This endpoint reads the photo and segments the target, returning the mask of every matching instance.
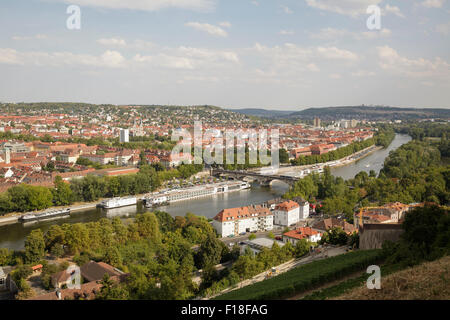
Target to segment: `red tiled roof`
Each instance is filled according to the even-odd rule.
[[[286,211],[290,211],[294,209],[299,208],[299,204],[291,200],[287,201],[286,201],[277,205],[275,209],[277,210]]]

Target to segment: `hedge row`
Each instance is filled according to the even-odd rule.
[[[382,250],[373,250],[357,251],[317,261],[301,266],[275,277],[225,294],[214,299],[217,300],[259,300],[280,299],[294,295],[321,285],[341,278],[356,271],[365,269],[370,265],[382,260]]]

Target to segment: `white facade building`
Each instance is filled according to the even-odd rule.
[[[218,213],[214,218],[212,224],[215,229],[221,237],[235,236],[244,233],[258,231],[267,231],[273,229],[273,215],[268,208],[259,205],[257,206],[252,206],[236,208],[225,209]]]
[[[290,226],[299,222],[300,208],[299,204],[293,201],[289,200],[277,205],[274,211],[274,224],[282,226]]]
[[[129,142],[129,130],[127,129],[121,129],[120,132],[120,143],[125,143]]]

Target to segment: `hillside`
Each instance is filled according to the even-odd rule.
[[[424,263],[420,265],[397,272],[381,278],[381,290],[371,290],[367,289],[365,284],[362,286],[354,289],[347,293],[336,298],[338,300],[429,300],[438,299],[446,300],[450,299],[450,255],[436,261]]]
[[[246,109],[228,109],[228,111],[230,111],[242,114],[249,116],[253,116],[267,118],[283,118],[287,117],[295,111],[270,110],[254,108],[248,108]]]
[[[435,118],[450,119],[450,109],[424,109],[406,108],[361,106],[348,106],[344,107],[311,108],[290,114],[290,117],[302,119],[312,119],[317,116],[323,120],[350,119],[364,119],[373,121],[378,120],[386,121],[389,120],[413,120]]]

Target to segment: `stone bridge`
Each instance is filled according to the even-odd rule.
[[[291,186],[301,179],[297,177],[286,176],[282,175],[273,175],[261,174],[256,172],[244,171],[238,171],[218,169],[211,169],[211,175],[216,177],[221,176],[232,177],[239,180],[243,180],[245,178],[250,177],[259,182],[263,186],[271,186],[272,182],[276,180],[281,181],[290,185]]]

